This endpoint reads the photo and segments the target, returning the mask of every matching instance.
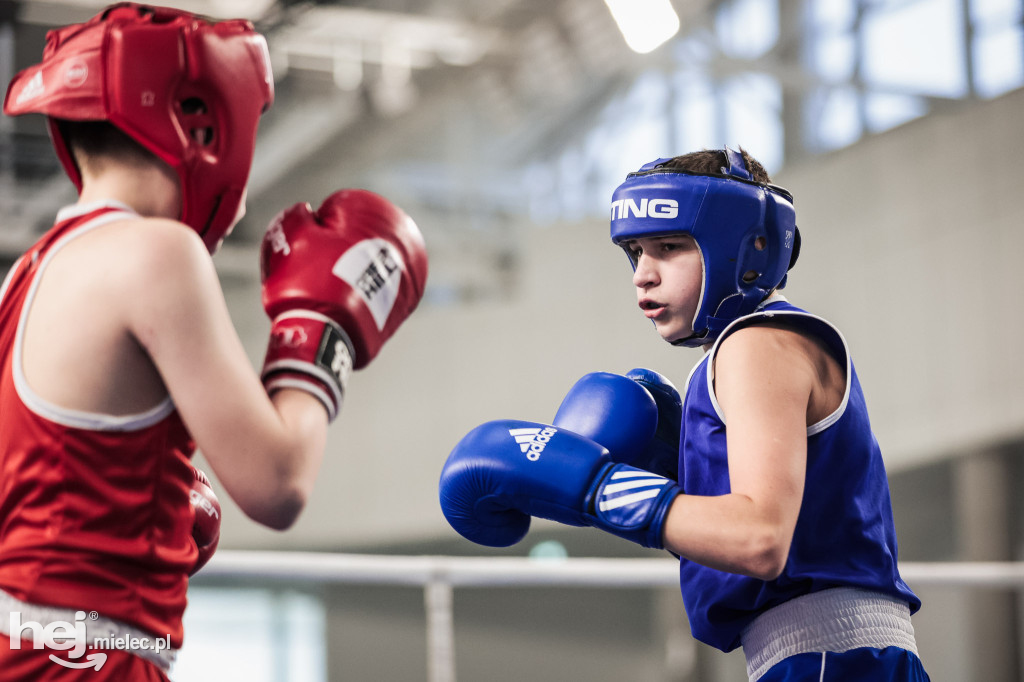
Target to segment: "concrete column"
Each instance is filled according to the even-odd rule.
[[[1011,490],[1013,483],[1013,471],[1007,454],[994,448],[965,457],[954,464],[954,489],[960,559],[968,561],[1007,561],[1013,559]],[[1015,682],[1021,679],[1017,650],[1017,600],[1014,591],[1003,589],[974,589],[969,593],[965,612],[966,632],[971,641],[969,648],[975,655],[970,667],[973,679],[995,682]]]
[[[692,636],[679,590],[675,587],[652,590],[652,597],[654,626],[652,630],[656,637],[664,640],[664,659],[663,672],[658,682],[697,682],[697,643]]]

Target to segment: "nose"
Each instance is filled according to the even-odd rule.
[[[634,272],[633,281],[635,287],[645,289],[658,283],[658,275],[657,270],[652,261],[646,254],[641,253],[637,261]]]

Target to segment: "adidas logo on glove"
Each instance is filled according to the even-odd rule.
[[[527,428],[509,429],[509,433],[519,445],[522,452],[525,453],[530,461],[537,461],[544,449],[546,444],[557,431],[557,429],[551,427],[543,428]]]

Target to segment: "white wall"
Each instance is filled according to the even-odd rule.
[[[851,343],[876,430],[891,470],[899,469],[939,456],[968,454],[988,444],[1019,436],[1024,430],[1024,366],[1018,359],[1024,336],[1024,282],[1020,277],[1019,257],[1024,211],[1018,203],[1024,183],[1024,135],[1021,131],[1024,94],[1019,91],[1000,100],[929,117],[787,173],[782,179],[796,194],[798,219],[804,230],[806,250],[793,278],[792,297],[839,321]]]
[[[1018,436],[1024,431],[1024,365],[1017,358],[1024,332],[1019,293],[1024,289],[1017,267],[1022,211],[1015,201],[1024,186],[1024,136],[1020,131],[1024,92],[936,115],[785,171],[775,179],[793,191],[805,246],[787,291],[791,300],[835,321],[846,333],[889,467],[894,471],[934,458],[968,453],[987,443]],[[596,220],[585,224],[519,228],[516,239],[522,244],[520,280],[507,301],[418,310],[370,367],[354,376],[341,418],[332,428],[328,455],[312,502],[297,526],[284,535],[261,530],[226,504],[223,547],[344,547],[452,536],[438,508],[436,486],[442,463],[457,440],[476,424],[495,418],[550,419],[566,389],[584,372],[649,366],[671,376],[681,388],[701,352],[668,347],[636,308],[627,260],[608,240],[606,221]],[[260,361],[266,330],[255,289],[230,291],[232,311],[256,364]]]

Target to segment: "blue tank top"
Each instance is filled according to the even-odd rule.
[[[713,392],[712,362],[721,341],[738,329],[776,317],[823,341],[846,369],[846,391],[840,407],[828,417],[808,427],[807,467],[803,498],[788,559],[780,577],[770,581],[719,571],[682,558],[680,568],[681,588],[693,635],[699,640],[727,652],[739,647],[742,630],[759,614],[794,597],[834,587],[860,587],[888,594],[908,602],[913,613],[919,609],[920,601],[898,575],[897,546],[889,489],[880,449],[870,427],[866,405],[844,338],[829,322],[800,310],[777,295],[758,311],[731,324],[691,373],[685,390],[679,460],[679,482],[686,494],[716,496],[731,492],[726,447],[726,426]]]

